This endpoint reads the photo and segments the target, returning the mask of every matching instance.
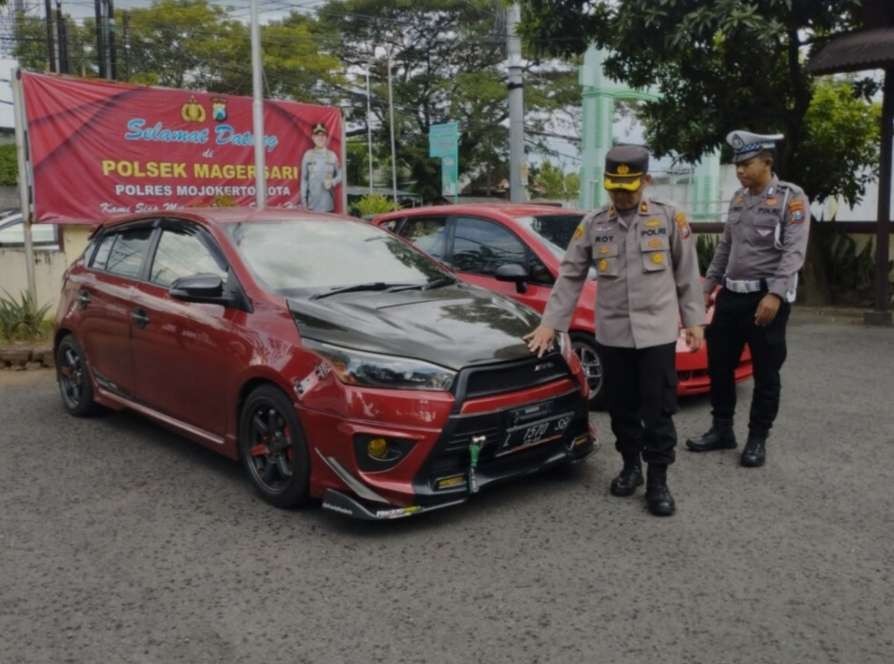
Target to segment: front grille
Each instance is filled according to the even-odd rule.
[[[523,389],[543,384],[567,377],[571,374],[566,363],[559,353],[553,353],[541,358],[530,358],[522,360],[467,368],[462,370],[456,383],[456,393],[457,401],[462,401],[467,399]]]
[[[417,495],[432,495],[432,484],[437,478],[453,474],[467,472],[470,464],[469,447],[474,436],[485,436],[479,458],[479,467],[485,471],[522,467],[550,454],[558,446],[567,446],[573,438],[588,430],[588,414],[583,400],[577,391],[549,400],[550,414],[574,412],[573,420],[566,433],[561,440],[502,456],[497,458],[496,452],[505,439],[508,426],[514,423],[508,421],[508,413],[513,409],[483,414],[451,417],[427,462],[415,480]]]

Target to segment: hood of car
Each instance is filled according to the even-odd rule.
[[[468,284],[457,283],[429,290],[412,290],[344,293],[317,300],[291,297],[288,302],[302,337],[360,350],[423,360],[456,370],[474,364],[520,359],[532,356],[521,338],[537,326],[540,317],[528,308],[498,295]]]

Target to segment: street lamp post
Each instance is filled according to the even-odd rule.
[[[394,118],[392,75],[392,60],[389,52],[387,65],[388,67],[388,91],[389,105],[391,154],[392,170],[392,180],[393,200],[396,205],[398,200],[397,193],[397,179],[396,156]]]
[[[251,50],[253,93],[253,124],[256,194],[256,209],[263,209],[266,205],[266,183],[265,158],[263,137],[264,131],[262,69],[260,34],[257,0],[251,0]]]

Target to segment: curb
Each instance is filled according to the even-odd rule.
[[[0,347],[0,369],[8,369],[20,371],[31,369],[53,368],[55,366],[53,348],[46,345],[33,346],[23,345]]]

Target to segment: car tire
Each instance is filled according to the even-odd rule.
[[[91,374],[87,360],[86,355],[74,337],[69,334],[64,337],[57,346],[55,358],[57,381],[65,410],[70,414],[77,417],[86,417],[94,414],[99,411],[99,406],[95,401]]]
[[[590,390],[589,405],[591,409],[597,409],[605,407],[605,396],[604,363],[592,335],[573,331],[570,335],[573,350],[580,360],[585,372]]]
[[[263,385],[254,389],[244,401],[239,416],[239,452],[248,476],[261,496],[270,503],[281,508],[293,508],[301,506],[307,502],[308,498],[310,464],[306,440],[292,402],[280,389],[272,385]]]

